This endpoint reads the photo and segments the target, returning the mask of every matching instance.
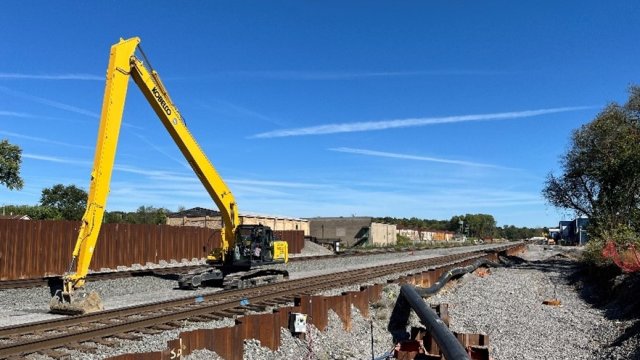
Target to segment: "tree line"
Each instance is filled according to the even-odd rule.
[[[46,188],[42,190],[40,201],[37,205],[3,205],[0,214],[8,215],[12,214],[29,216],[32,220],[81,220],[85,210],[88,195],[86,191],[73,185],[56,184],[50,188]],[[172,212],[167,209],[150,206],[139,206],[136,211],[127,212],[125,211],[106,211],[102,222],[109,223],[155,224],[165,224],[167,215]]]
[[[544,228],[539,228],[517,227],[513,225],[506,225],[498,227],[493,216],[488,214],[468,214],[452,216],[449,220],[421,219],[415,217],[409,218],[382,217],[374,218],[374,221],[385,223],[394,224],[404,228],[431,230],[449,231],[475,238],[502,238],[512,240],[526,239],[536,236],[540,236],[548,229]]]
[[[587,230],[589,237],[588,250],[597,258],[606,242],[612,241],[622,248],[633,246],[640,249],[640,87],[632,86],[629,90],[629,98],[625,104],[610,103],[590,122],[573,131],[569,148],[560,161],[562,171],[560,175],[548,174],[542,193],[549,203],[557,208],[564,209],[589,218]]]

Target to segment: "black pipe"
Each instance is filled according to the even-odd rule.
[[[443,354],[447,360],[468,360],[469,357],[465,349],[455,336],[434,311],[425,302],[414,286],[407,284],[401,286],[400,294],[393,309],[388,327],[388,329],[391,333],[395,342],[409,339],[410,336],[406,330],[411,308],[415,311],[422,323],[437,343]]]
[[[427,305],[423,299],[437,293],[450,279],[472,271],[483,265],[487,265],[496,267],[500,265],[485,259],[480,259],[470,265],[449,270],[440,277],[437,282],[428,288],[415,287],[408,284],[401,285],[401,290],[392,312],[388,326],[388,330],[392,335],[394,343],[409,339],[410,335],[406,330],[410,314],[411,309],[413,309],[439,346],[443,354],[447,360],[470,359],[465,349],[449,329],[434,311]]]
[[[475,271],[479,267],[484,265],[488,265],[494,267],[500,266],[498,264],[486,259],[480,259],[472,264],[465,267],[461,267],[452,269],[441,275],[437,282],[428,288],[416,287],[416,291],[424,298],[430,297],[436,293],[451,279],[470,272]]]

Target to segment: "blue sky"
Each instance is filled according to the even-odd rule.
[[[236,196],[241,212],[283,215],[296,217],[364,215],[448,219],[455,214],[486,213],[494,215],[499,225],[538,226],[553,225],[564,215],[547,205],[540,194],[548,171],[559,171],[558,159],[566,150],[571,131],[590,120],[610,101],[625,102],[628,85],[640,83],[639,6],[635,1],[600,2],[592,1],[524,3],[511,1],[471,2],[325,2],[282,1],[278,2],[145,2],[25,2],[3,3],[0,15],[0,135],[23,148],[23,191],[0,190],[0,204],[37,204],[42,188],[62,183],[88,188],[110,46],[121,37],[139,36],[151,63],[160,74],[189,127]],[[132,210],[143,204],[166,207],[215,207],[143,97],[131,81],[107,210]]]

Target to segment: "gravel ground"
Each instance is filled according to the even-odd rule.
[[[483,278],[473,274],[468,274],[446,286],[441,293],[428,300],[432,303],[448,303],[452,330],[461,332],[489,334],[493,359],[639,359],[640,339],[637,323],[606,319],[603,311],[592,307],[581,298],[571,280],[576,264],[571,259],[579,257],[579,251],[563,248],[534,246],[522,257],[531,262],[508,268],[492,269],[489,276]],[[282,335],[282,345],[276,353],[261,347],[256,341],[249,341],[245,346],[244,358],[254,360],[283,359],[363,359],[371,357],[371,321],[361,317],[357,310],[352,309],[353,331],[345,332],[337,315],[331,313],[329,330],[322,333],[310,326],[312,344],[293,338],[284,329]],[[391,311],[399,293],[399,285],[390,284],[385,286],[381,300],[370,307],[371,318],[373,322],[374,354],[380,356],[392,348],[391,338],[386,329]],[[558,307],[543,305],[542,300],[558,298],[563,304]],[[420,326],[417,317],[412,313],[409,326]]]
[[[308,240],[305,240],[305,244],[300,254],[291,254],[290,257],[316,256],[317,255],[332,255],[333,251],[330,250],[321,245],[320,245]]]
[[[221,290],[215,288],[193,291],[175,289],[176,281],[157,277],[136,277],[92,282],[86,285],[87,290],[97,290],[101,295],[106,308],[110,309],[153,301],[198,295]],[[408,261],[467,251],[473,248],[487,248],[492,246],[484,246],[417,251],[413,253],[394,253],[346,258],[304,261],[275,266],[287,269],[295,279],[340,271],[384,264]],[[9,326],[21,323],[48,319],[61,316],[47,313],[48,309],[49,292],[47,288],[43,288],[0,290],[0,326]],[[361,345],[358,349],[368,349],[365,357],[370,357],[370,324],[354,310],[354,336],[350,341],[348,333],[341,331],[342,326],[337,319],[331,320],[331,330],[326,335],[311,328],[311,339],[317,339],[316,345],[312,345],[313,352],[326,354],[319,358],[336,359],[352,359],[359,358],[353,351],[356,337]],[[193,323],[186,323],[183,328],[165,332],[158,335],[144,335],[144,341],[131,341],[119,340],[119,345],[113,348],[100,346],[95,354],[72,353],[72,358],[82,358],[99,359],[124,353],[158,351],[166,348],[166,340],[177,338],[179,332],[199,328],[226,326],[232,324],[234,320],[227,320],[231,322]],[[376,352],[383,352],[389,349],[391,345],[386,332],[386,324],[374,324],[374,329]],[[309,346],[288,335],[283,337],[282,359],[292,359],[291,353]],[[247,343],[248,355],[254,348],[257,355],[251,359],[275,359],[280,355],[272,354],[260,358],[261,348],[255,344]],[[211,359],[212,352],[202,351],[193,355]],[[333,293],[358,289],[360,285],[337,290]],[[337,341],[342,341],[340,346],[330,344]],[[345,349],[339,350],[344,345]]]
[[[156,301],[174,299],[180,297],[192,297],[221,291],[217,288],[205,288],[193,291],[178,290],[176,280],[164,277],[146,276],[88,282],[85,287],[87,291],[96,290],[102,298],[105,309],[112,309]],[[285,269],[289,271],[291,279],[307,277],[330,273],[338,269],[342,271],[383,264],[407,261],[466,251],[473,247],[430,250],[419,251],[413,254],[407,253],[395,253],[345,258],[303,261],[270,266],[274,268]],[[16,325],[28,322],[47,320],[63,316],[48,313],[49,289],[45,287],[0,290],[0,327]],[[309,256],[325,250],[316,248],[308,251]]]
[[[462,285],[446,290],[428,300],[432,303],[449,303],[452,330],[461,332],[482,333],[489,335],[494,360],[514,359],[629,359],[632,353],[620,347],[614,351],[603,351],[629,324],[607,319],[603,311],[593,307],[582,298],[571,280],[577,265],[565,251],[554,247],[530,246],[524,258],[531,261],[509,268],[491,269],[491,275],[483,278],[470,274],[463,276]],[[545,306],[542,301],[555,298],[561,300],[561,306]]]

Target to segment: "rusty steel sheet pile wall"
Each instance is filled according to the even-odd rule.
[[[351,307],[357,308],[365,318],[369,318],[369,305],[380,300],[384,284],[376,284],[361,287],[359,291],[345,292],[337,296],[306,295],[295,298],[294,306],[278,308],[271,313],[248,315],[237,318],[234,326],[214,329],[203,329],[181,332],[178,338],[167,341],[167,349],[155,352],[125,354],[109,358],[111,360],[167,360],[189,355],[196,350],[206,349],[214,351],[225,360],[242,360],[245,341],[249,339],[259,340],[261,345],[275,351],[280,347],[280,328],[288,326],[289,314],[293,312],[308,314],[307,321],[321,331],[327,330],[329,310],[333,310],[341,320],[345,331],[351,331]],[[454,268],[468,265],[481,258],[493,261],[497,260],[498,254],[494,252],[463,261],[403,276],[386,282],[400,284],[409,283],[417,286],[428,287],[435,283],[442,274]],[[489,359],[488,348],[484,349],[489,343],[488,335],[455,333],[456,337],[469,351],[476,352],[474,359]],[[447,306],[440,305],[437,310],[440,317],[448,324],[449,320]],[[425,343],[433,353],[438,354],[440,350],[427,334]],[[508,250],[508,255],[523,251],[525,246],[521,245]]]
[[[157,352],[126,354],[109,358],[113,360],[155,360],[174,359],[191,354],[194,350],[207,349],[215,352],[224,359],[231,360],[239,360],[243,359],[244,344],[247,339],[255,339],[260,341],[261,345],[275,351],[280,347],[280,327],[287,327],[290,313],[309,313],[308,322],[322,331],[326,330],[328,323],[328,309],[334,309],[342,321],[344,329],[348,331],[351,327],[351,310],[352,306],[358,309],[367,318],[369,314],[369,304],[379,300],[382,292],[382,285],[377,284],[362,288],[358,291],[347,292],[336,296],[303,296],[295,299],[294,306],[284,307],[275,310],[271,313],[248,315],[236,319],[235,325],[231,327],[211,329],[203,329],[181,332],[178,338],[167,341],[167,349]]]
[[[188,260],[204,258],[212,249],[220,246],[220,231],[198,227],[135,224],[103,224],[100,233],[91,265],[91,270],[98,271],[103,268],[116,269],[119,265],[128,267],[134,264],[141,264]],[[0,220],[0,280],[10,280],[36,278],[60,275],[67,270],[78,233],[80,222],[70,221]],[[304,245],[304,233],[300,231],[279,231],[280,238],[289,242],[289,253],[299,253]]]
[[[304,231],[300,230],[275,230],[274,235],[276,239],[286,241],[288,244],[288,249],[289,253],[294,254],[300,254],[304,246]]]

